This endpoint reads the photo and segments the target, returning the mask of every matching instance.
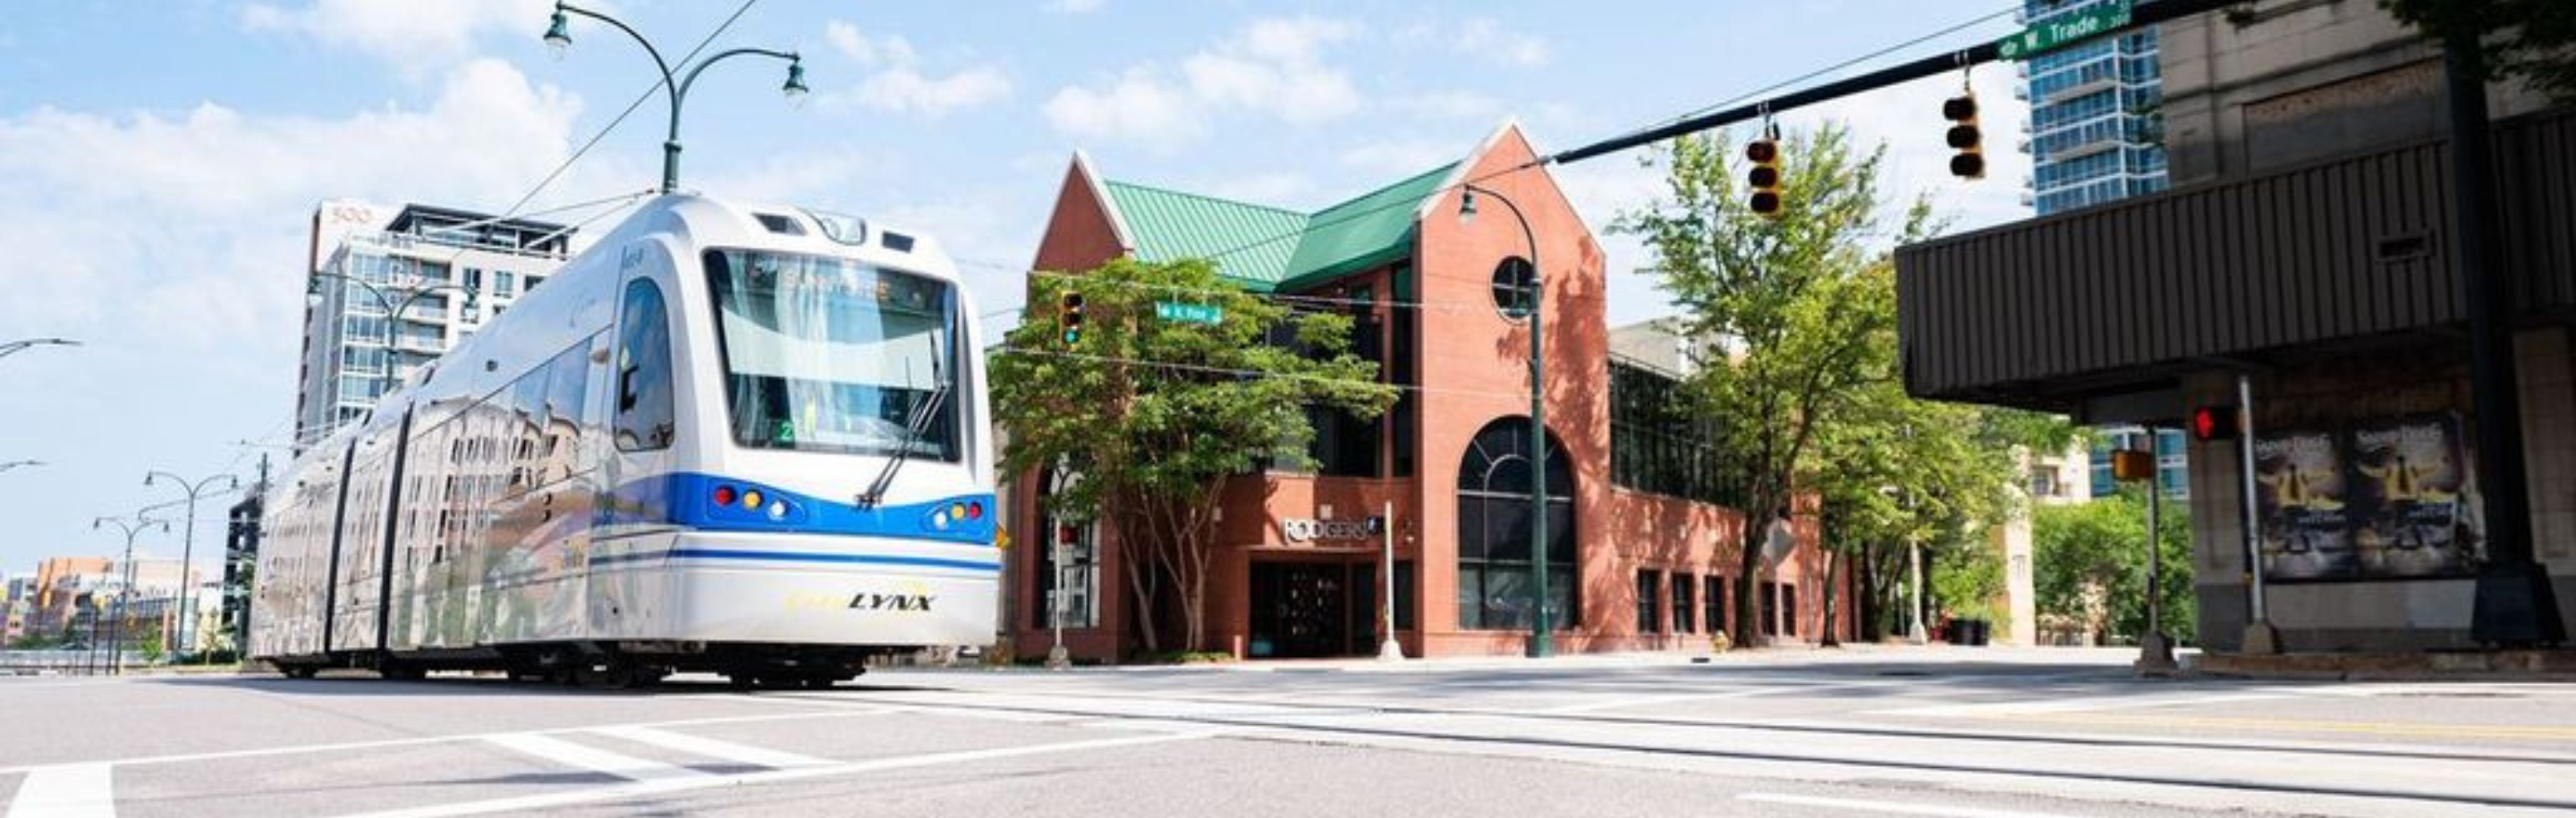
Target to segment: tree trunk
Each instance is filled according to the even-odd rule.
[[[1123,560],[1128,576],[1128,586],[1135,599],[1135,608],[1130,620],[1138,626],[1140,648],[1147,654],[1160,653],[1159,630],[1155,614],[1155,600],[1158,595],[1160,573],[1158,566],[1161,560],[1151,536],[1141,526],[1123,524],[1118,526]],[[1122,515],[1121,523],[1134,523],[1134,515]]]
[[[1839,592],[1837,572],[1843,560],[1837,559],[1839,552],[1834,549],[1826,549],[1823,555],[1825,561],[1824,584],[1822,595],[1822,633],[1819,640],[1820,646],[1831,647],[1839,645],[1837,622]]]
[[[1747,511],[1744,515],[1740,540],[1740,563],[1738,577],[1737,609],[1738,617],[1733,629],[1732,644],[1745,648],[1760,647],[1763,643],[1759,626],[1763,612],[1760,598],[1762,537],[1766,534],[1767,525],[1757,519],[1766,516]],[[1766,507],[1756,502],[1755,508]]]

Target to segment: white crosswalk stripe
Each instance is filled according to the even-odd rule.
[[[623,726],[598,729],[590,732],[598,734],[700,756],[773,769],[790,769],[833,763],[828,760],[789,752],[766,749],[717,739],[640,726]]]
[[[491,735],[485,741],[517,752],[565,765],[637,781],[658,781],[712,777],[708,773],[662,762],[643,759],[598,749],[546,735],[530,733]]]
[[[89,763],[38,767],[29,769],[6,813],[7,818],[111,818],[115,815],[110,764]]]

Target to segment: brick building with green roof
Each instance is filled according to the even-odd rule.
[[[1210,648],[1252,659],[1374,653],[1380,633],[1381,542],[1351,524],[1393,509],[1395,633],[1408,656],[1522,653],[1531,620],[1528,321],[1502,309],[1536,259],[1545,297],[1551,603],[1563,652],[1695,649],[1727,617],[1740,514],[1725,505],[1714,452],[1664,401],[1672,382],[1651,368],[1612,361],[1605,316],[1604,259],[1598,244],[1516,126],[1504,125],[1463,157],[1313,211],[1246,202],[1104,177],[1079,153],[1065,176],[1032,269],[1076,275],[1114,258],[1212,260],[1225,280],[1258,293],[1329,297],[1351,304],[1358,352],[1379,362],[1381,377],[1405,391],[1395,407],[1375,422],[1320,418],[1313,473],[1274,471],[1240,478],[1228,489],[1208,592]],[[1045,653],[1059,616],[1074,655],[1115,662],[1138,645],[1117,531],[1046,519],[1037,504],[1054,475],[1008,475],[1013,540],[1033,544],[1009,556],[1009,595],[1020,603],[1006,626],[1021,654]],[[1764,628],[1791,639],[1813,638],[1821,627],[1821,557],[1804,526],[1799,549],[1761,586],[1772,615]],[[1462,220],[1458,191],[1472,181],[1487,217]],[[1532,229],[1526,238],[1508,209],[1482,201],[1489,194],[1517,205]]]

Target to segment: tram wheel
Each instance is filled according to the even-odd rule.
[[[293,665],[280,667],[282,674],[291,679],[309,679],[314,678],[318,671],[318,667],[303,665]]]
[[[726,679],[729,687],[734,690],[741,691],[749,691],[755,689],[758,685],[759,680],[757,676],[747,673],[734,673],[727,675]]]

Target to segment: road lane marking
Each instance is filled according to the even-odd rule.
[[[773,750],[711,738],[646,727],[625,726],[595,729],[589,732],[700,756],[773,769],[785,769],[824,765],[832,762],[824,759],[789,752]]]
[[[2186,697],[2146,698],[2127,696],[2112,696],[1942,705],[1870,711],[1865,715],[1885,715],[1942,718],[2002,718],[2106,711],[2110,710],[2179,707],[2275,700],[2293,697],[2282,693],[2240,693]]]
[[[1933,816],[1937,818],[2069,818],[2058,814],[1961,807],[1768,793],[1744,793],[1737,800],[1793,806],[1828,808],[1896,815]]]
[[[86,763],[37,767],[29,769],[7,811],[6,818],[112,818],[115,814],[110,765],[103,763]]]
[[[667,763],[628,756],[538,734],[507,734],[487,737],[486,742],[530,756],[559,764],[637,781],[684,780],[714,778],[712,774]]]
[[[2023,720],[2086,725],[2108,726],[2185,727],[2215,729],[2262,730],[2435,738],[2529,739],[2563,741],[2576,741],[2576,728],[2558,727],[2388,722],[2350,722],[2286,719],[2095,714],[2041,714],[2029,716]]]
[[[577,804],[669,794],[723,786],[749,786],[814,778],[994,760],[1024,756],[1111,749],[1208,738],[1203,734],[1161,734],[920,755],[733,775],[710,775],[694,778],[647,781],[564,792],[356,814],[343,818],[448,818],[499,813],[529,813]]]
[[[755,723],[813,718],[845,718],[898,712],[907,708],[878,706],[872,707],[838,706],[813,708],[793,713],[714,717],[603,725],[587,725],[508,733],[479,733],[277,747],[99,760],[84,762],[125,766],[222,760],[432,745],[483,740],[496,735],[529,734],[567,734],[619,726],[668,728],[721,724]],[[0,766],[0,774],[28,772],[55,765]]]
[[[1643,696],[1585,702],[1540,709],[1536,712],[1552,714],[1577,714],[1691,701],[1778,697],[1835,691],[1869,689],[1920,684],[1918,680],[1906,679],[1788,686],[1770,686],[1698,693]]]

